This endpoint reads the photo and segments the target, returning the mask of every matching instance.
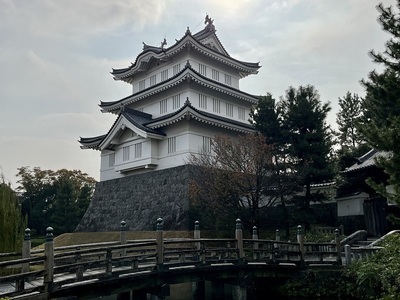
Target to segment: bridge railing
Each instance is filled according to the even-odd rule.
[[[43,249],[31,250],[29,230],[25,234],[22,258],[0,262],[0,268],[17,267],[21,269],[18,273],[0,277],[0,284],[11,283],[17,287],[13,290],[2,294],[0,296],[13,296],[24,293],[31,292],[49,293],[66,285],[80,281],[97,279],[137,272],[155,272],[161,269],[184,265],[190,265],[197,267],[213,264],[238,264],[253,263],[274,264],[289,263],[303,266],[308,261],[330,262],[335,261],[335,254],[340,254],[340,243],[309,243],[305,243],[301,226],[298,227],[297,242],[287,242],[281,241],[277,230],[276,240],[258,239],[257,228],[253,228],[253,234],[252,239],[243,239],[243,233],[240,219],[236,220],[235,238],[219,239],[201,238],[200,234],[199,223],[195,223],[194,235],[192,239],[164,239],[162,219],[157,219],[156,239],[127,241],[126,236],[126,229],[125,222],[121,221],[120,241],[68,246],[54,248],[53,231],[50,226],[47,230],[46,241]],[[335,262],[340,262],[338,256]]]

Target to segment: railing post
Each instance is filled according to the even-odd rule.
[[[275,238],[276,241],[280,241],[280,233],[279,229],[276,229],[276,233]]]
[[[156,237],[156,243],[157,261],[157,265],[162,265],[163,263],[163,222],[162,218],[158,218],[157,220]]]
[[[351,264],[352,257],[351,256],[351,246],[347,244],[343,247],[345,248],[345,261],[346,267],[350,266]]]
[[[30,256],[31,245],[30,236],[30,229],[26,227],[24,238],[22,250],[22,258],[29,258]],[[16,281],[16,290],[20,291],[24,290],[25,284],[25,280],[26,279],[22,278]],[[22,263],[21,273],[25,273],[29,272],[29,262],[25,262],[27,263]]]
[[[335,239],[337,255],[337,261],[341,266],[342,262],[342,255],[340,242],[339,229],[335,229]]]
[[[24,237],[22,253],[22,258],[30,258],[31,254],[31,244],[30,233],[30,229],[28,228],[26,228]],[[29,262],[27,263],[23,263],[22,268],[22,273],[23,273],[29,272]]]
[[[253,258],[254,260],[258,260],[259,258],[259,252],[257,250],[259,249],[259,245],[258,242],[255,241],[258,240],[258,236],[257,227],[255,226],[253,226],[252,238],[253,240]]]
[[[301,260],[304,261],[304,233],[301,225],[298,225],[297,230],[297,241],[299,244],[299,246],[301,254]]]
[[[236,224],[235,237],[237,241],[238,257],[238,258],[241,263],[244,257],[243,238],[243,237],[241,221],[238,217],[238,219],[236,219]]]
[[[108,276],[111,276],[112,274],[112,252],[111,248],[107,248],[106,251],[106,269],[105,271]]]
[[[120,245],[126,245],[127,241],[126,232],[126,230],[127,232],[126,223],[123,219],[120,223]],[[126,248],[122,248],[121,251],[121,256],[126,256],[127,254],[127,250]]]
[[[44,268],[45,272],[44,277],[44,283],[47,294],[50,290],[51,292],[54,276],[54,249],[53,232],[53,228],[49,226],[46,230],[46,240],[44,246],[45,259],[44,262]]]
[[[200,234],[199,221],[195,221],[194,232],[194,239],[200,239]],[[199,250],[200,250],[200,242],[196,242],[195,245],[196,249]]]

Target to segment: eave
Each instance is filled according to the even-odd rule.
[[[243,133],[254,133],[255,131],[254,127],[250,124],[243,123],[216,115],[204,112],[197,109],[192,106],[188,100],[185,104],[181,109],[176,112],[163,116],[153,120],[143,125],[153,129],[156,129],[165,127],[181,121],[185,119],[193,119],[199,122],[218,127],[226,129]]]
[[[138,55],[134,63],[132,63],[129,67],[121,69],[114,69],[111,73],[114,77],[115,80],[121,80],[132,83],[132,78],[137,72],[145,71],[152,61],[162,60],[167,60],[181,51],[193,49],[213,59],[231,67],[237,69],[242,78],[251,74],[257,74],[260,67],[259,63],[254,63],[237,60],[229,56],[214,50],[197,41],[190,33],[185,35],[182,39],[178,41],[172,46],[168,48],[164,48],[150,47]]]
[[[139,101],[152,95],[158,94],[179,84],[192,80],[197,83],[208,88],[239,99],[255,104],[258,102],[258,97],[244,92],[238,89],[232,88],[232,87],[210,79],[200,74],[188,65],[187,64],[181,72],[165,81],[157,84],[144,90],[119,100],[110,102],[105,102],[101,101],[100,106],[102,112],[107,112],[118,113],[121,108],[135,102]]]

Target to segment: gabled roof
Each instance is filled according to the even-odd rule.
[[[85,138],[81,138],[79,141],[82,149],[94,149],[99,150],[108,149],[112,149],[115,144],[119,144],[114,139],[118,139],[125,129],[128,128],[140,136],[144,138],[152,138],[161,139],[166,135],[162,131],[155,129],[147,127],[143,124],[147,123],[152,119],[152,115],[128,108],[129,107],[124,107],[114,123],[107,134],[95,137]]]
[[[389,152],[379,151],[375,149],[370,150],[370,151],[358,158],[356,163],[342,171],[342,173],[348,173],[358,171],[364,169],[370,168],[376,166],[376,159],[380,157],[383,157],[388,158],[389,156]]]
[[[254,63],[237,60],[229,56],[229,55],[223,46],[215,33],[214,25],[209,23],[204,29],[194,35],[193,36],[188,28],[184,36],[170,47],[164,49],[164,43],[159,47],[144,44],[143,50],[137,57],[134,63],[132,63],[130,67],[119,69],[113,69],[111,72],[115,80],[122,80],[128,82],[132,81],[132,76],[138,72],[147,71],[151,64],[156,61],[160,60],[162,61],[167,60],[182,50],[192,48],[206,55],[211,58],[222,62],[238,70],[242,77],[244,77],[250,74],[257,74],[260,67],[259,63]]]
[[[166,134],[159,130],[169,125],[180,121],[184,119],[191,119],[214,126],[231,130],[243,133],[251,133],[255,131],[253,126],[250,124],[243,123],[199,110],[192,106],[189,100],[186,100],[182,108],[169,114],[153,119],[151,115],[125,107],[123,109],[107,134],[95,137],[82,138],[78,141],[82,144],[81,149],[94,149],[99,150],[108,149],[112,149],[114,145],[118,144],[118,141],[116,141],[125,129],[128,128],[144,138],[151,138],[162,139]]]
[[[184,119],[193,119],[200,122],[223,128],[244,133],[250,133],[255,132],[254,127],[250,124],[243,123],[238,121],[226,118],[199,110],[192,106],[188,98],[184,103],[183,107],[176,111],[166,115],[156,118],[145,124],[148,127],[154,129],[161,128],[180,121]]]
[[[150,96],[154,94],[160,93],[172,87],[189,80],[192,80],[211,89],[216,90],[222,93],[227,94],[251,103],[255,105],[258,101],[258,97],[244,92],[238,89],[232,87],[213,80],[202,75],[193,69],[188,62],[183,69],[179,73],[165,81],[159,83],[134,94],[128,96],[119,100],[107,102],[101,101],[99,105],[103,112],[118,112],[122,107]]]

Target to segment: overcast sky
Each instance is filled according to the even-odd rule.
[[[123,82],[114,81],[110,73],[111,68],[123,68],[130,65],[143,48],[142,42],[158,46],[165,37],[169,46],[184,35],[188,26],[193,34],[204,28],[204,18],[207,12],[214,21],[218,37],[230,55],[236,59],[259,63],[262,67],[258,75],[249,76],[242,80],[240,87],[243,91],[257,95],[264,95],[269,92],[279,99],[289,86],[314,85],[319,92],[323,102],[330,102],[333,109],[328,121],[334,126],[338,105],[338,97],[342,97],[349,91],[363,95],[364,91],[359,81],[378,66],[372,62],[367,53],[372,49],[382,51],[388,35],[383,32],[377,22],[378,13],[375,7],[381,1],[369,0],[293,0],[283,1],[261,0],[205,0],[199,1],[179,0],[0,0],[0,166],[5,178],[17,187],[15,175],[18,167],[27,166],[56,170],[63,168],[80,170],[99,180],[99,151],[79,149],[78,137],[89,137],[106,133],[115,119],[115,115],[101,114],[98,105],[100,101],[114,101],[129,95],[131,90],[129,85]],[[391,5],[396,1],[384,0],[384,4]]]

